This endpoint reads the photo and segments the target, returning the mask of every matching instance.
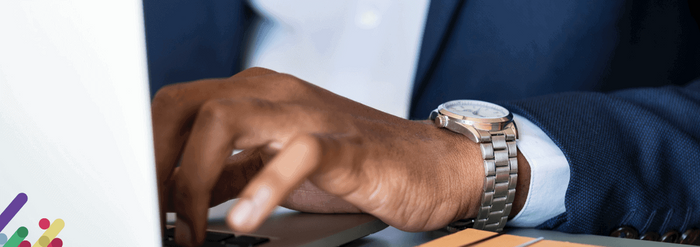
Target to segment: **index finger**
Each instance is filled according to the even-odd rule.
[[[340,196],[346,195],[358,189],[360,184],[355,173],[353,156],[357,153],[357,146],[353,144],[345,137],[336,137],[319,134],[312,135],[304,134],[296,137],[274,157],[270,163],[266,165],[241,193],[239,201],[232,207],[227,218],[228,225],[234,230],[244,232],[251,232],[258,228],[272,211],[297,187],[308,178],[330,193]]]

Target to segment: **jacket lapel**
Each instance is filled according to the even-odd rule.
[[[431,0],[422,41],[418,64],[415,77],[412,98],[412,105],[416,103],[417,98],[422,90],[425,88],[426,78],[433,69],[433,65],[436,61],[442,51],[440,48],[446,39],[453,26],[452,24],[456,18],[465,0]]]

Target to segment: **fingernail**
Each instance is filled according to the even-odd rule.
[[[253,204],[250,200],[246,199],[242,199],[238,201],[238,202],[232,215],[232,221],[234,225],[239,227],[244,225],[248,221],[253,210],[254,205]]]

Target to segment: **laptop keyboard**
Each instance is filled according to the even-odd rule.
[[[270,240],[267,238],[240,235],[237,236],[233,234],[217,232],[207,231],[205,242],[201,247],[251,247],[259,245],[267,242]],[[165,238],[163,242],[163,247],[178,247],[179,245],[175,244],[174,238],[175,234],[175,228],[168,228],[165,233]]]

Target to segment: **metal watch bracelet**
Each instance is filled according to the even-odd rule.
[[[507,221],[512,208],[512,204],[514,200],[518,169],[517,162],[517,152],[516,139],[515,135],[506,134],[504,131],[490,131],[488,140],[483,139],[480,144],[485,172],[485,176],[482,196],[477,218],[454,222],[447,226],[448,231],[456,231],[465,229],[471,227],[491,231],[502,231]]]

